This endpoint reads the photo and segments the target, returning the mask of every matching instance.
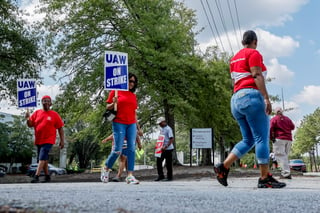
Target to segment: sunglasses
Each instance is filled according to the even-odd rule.
[[[135,83],[137,82],[133,80],[129,80],[129,83]]]

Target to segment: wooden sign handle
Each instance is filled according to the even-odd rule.
[[[115,97],[118,98],[118,90],[115,90]],[[114,111],[117,111],[117,103],[115,103],[114,107]]]

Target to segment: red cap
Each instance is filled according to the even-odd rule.
[[[47,95],[43,96],[41,100],[46,99],[50,99],[51,101],[51,97]]]

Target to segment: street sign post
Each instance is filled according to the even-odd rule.
[[[213,143],[213,129],[211,128],[192,128],[190,131],[190,168],[192,165],[192,150],[193,148],[198,149],[212,149],[212,150],[214,154]]]

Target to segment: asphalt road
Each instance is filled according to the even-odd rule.
[[[301,176],[295,177],[291,180],[285,180],[287,187],[282,189],[257,189],[257,177],[248,177],[244,178],[234,177],[229,177],[229,187],[222,187],[215,179],[209,178],[203,178],[198,181],[187,181],[189,180],[166,182],[158,182],[148,181],[142,182],[138,185],[129,185],[123,182],[119,183],[110,182],[105,184],[100,182],[72,183],[7,184],[0,184],[0,207],[8,206],[12,209],[18,209],[31,212],[99,212],[144,213],[172,212],[176,213],[211,212],[219,213],[226,212],[273,212],[282,213],[305,212],[312,213],[320,212],[320,177],[307,177]]]

